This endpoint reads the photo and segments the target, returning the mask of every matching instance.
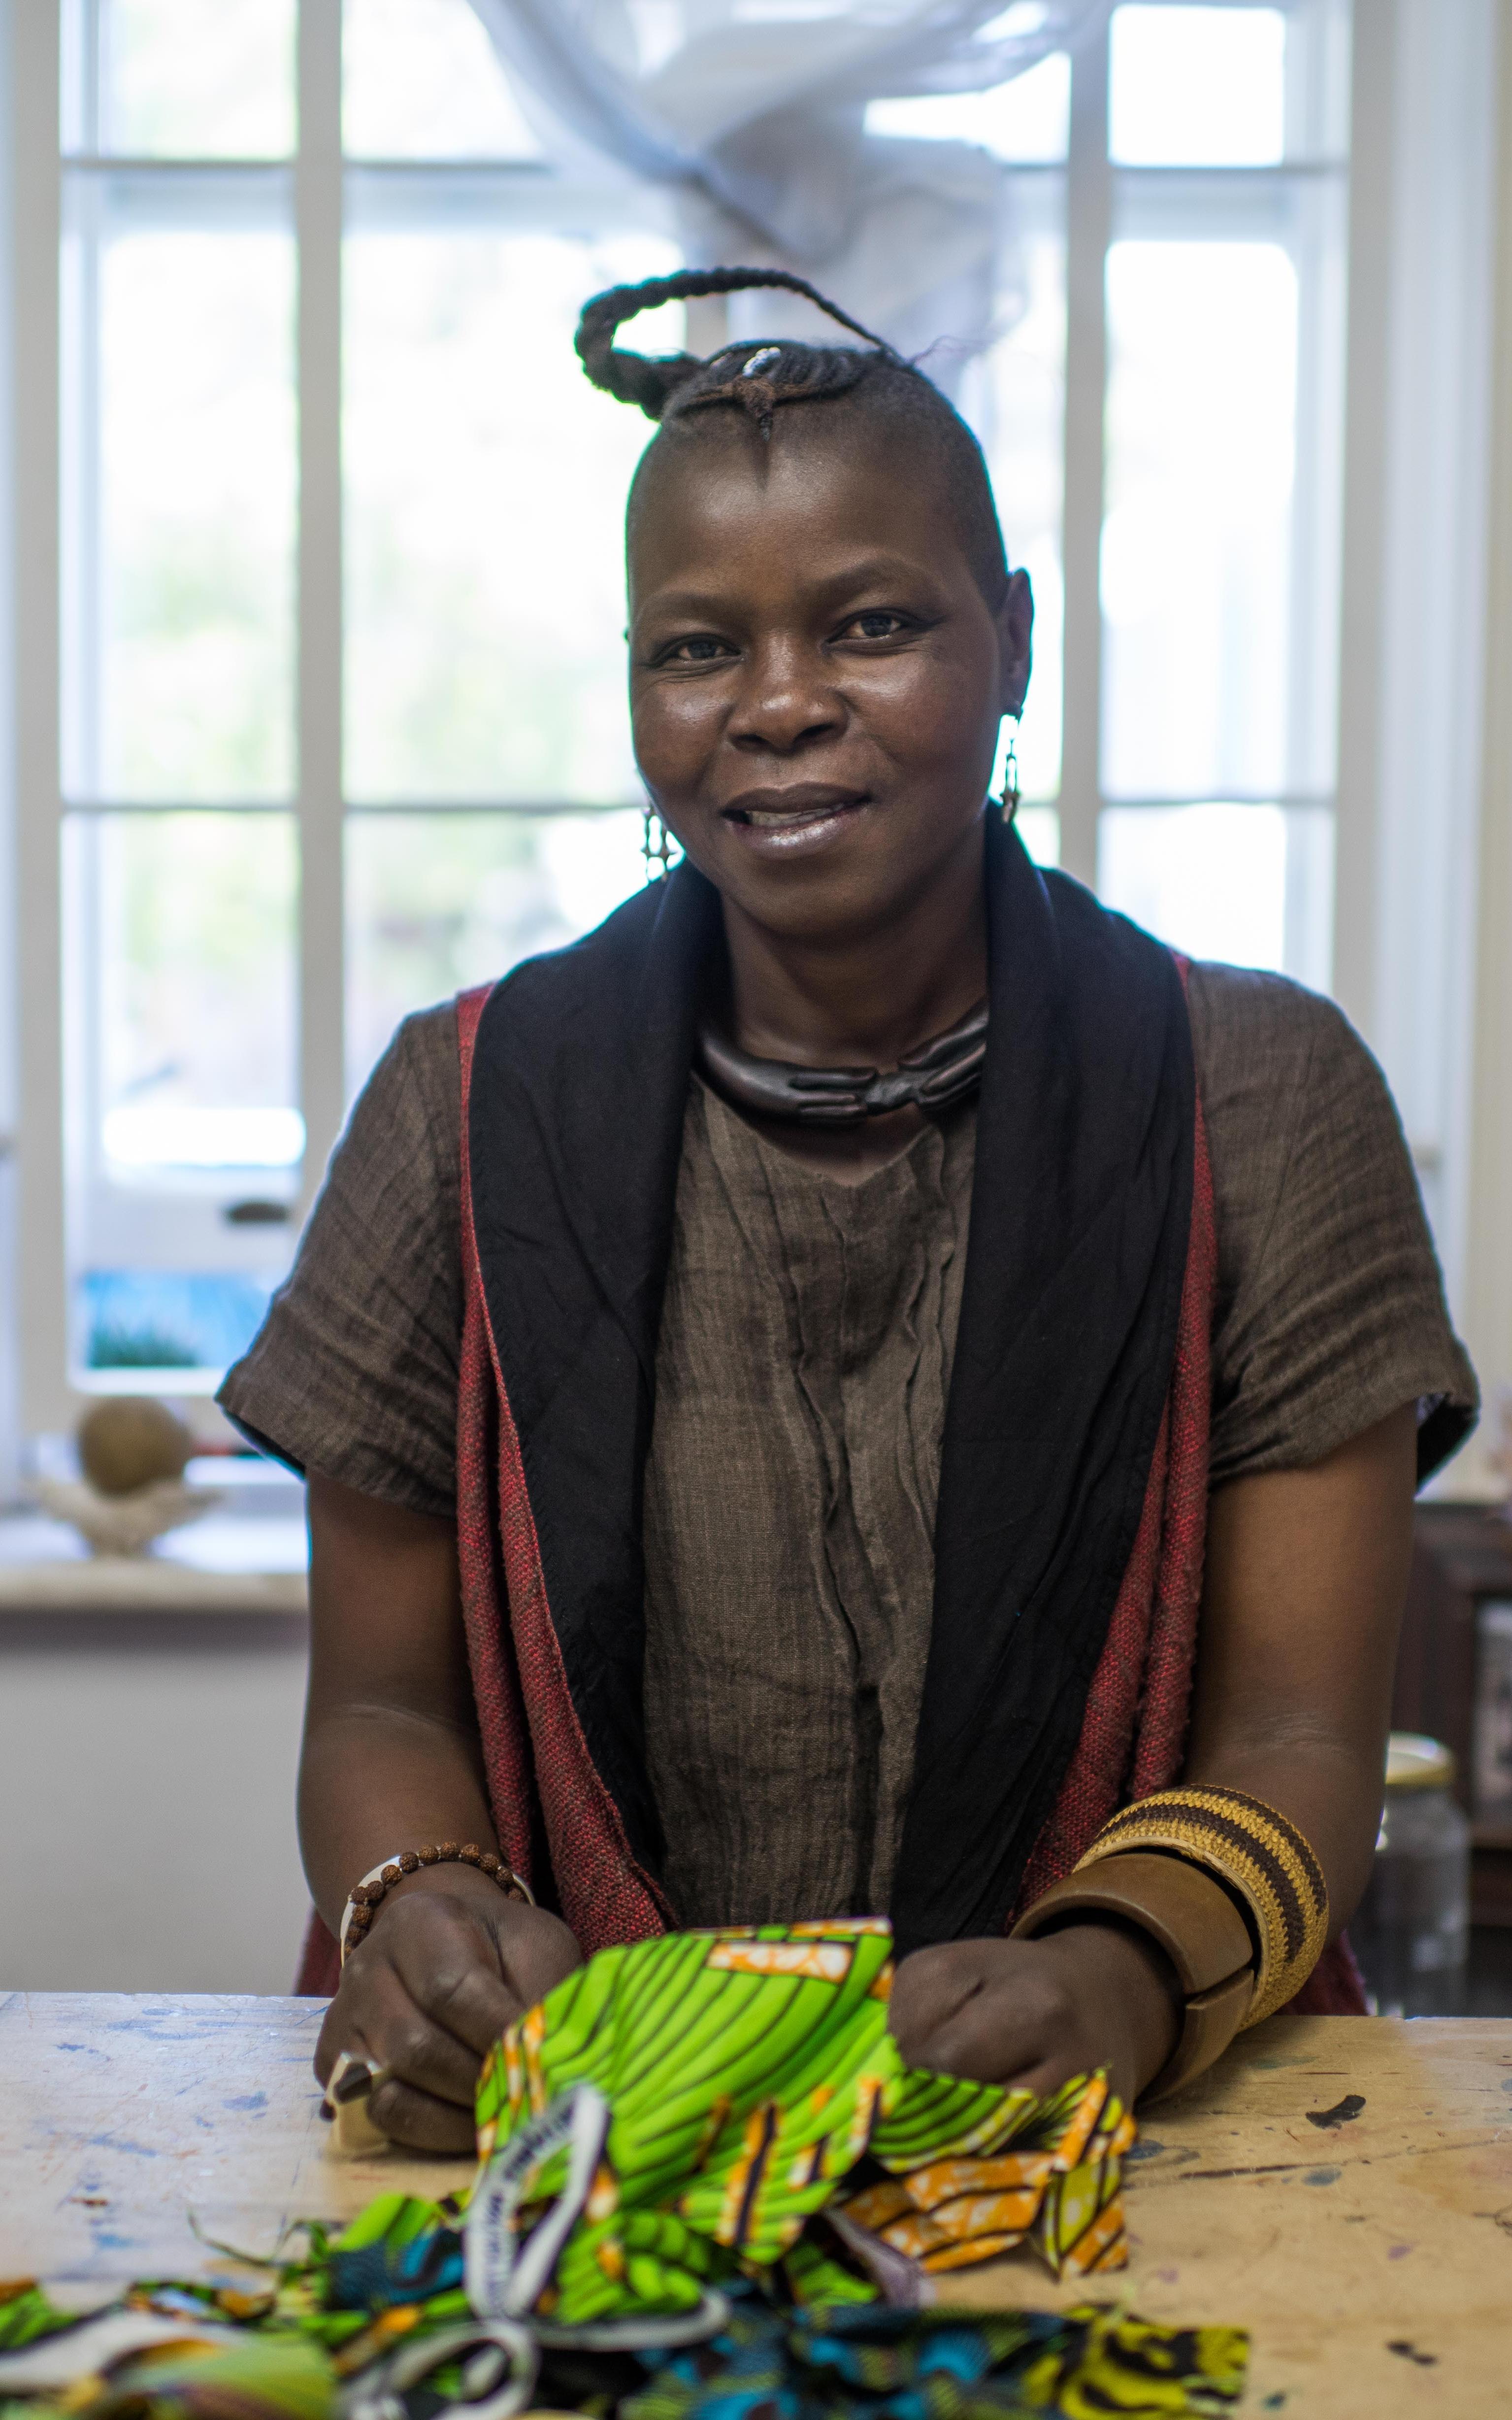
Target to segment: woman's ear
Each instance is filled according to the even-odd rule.
[[[1027,574],[1022,568],[1011,574],[1006,592],[995,616],[999,644],[1001,677],[999,712],[1016,719],[1023,711],[1032,666],[1033,597]]]

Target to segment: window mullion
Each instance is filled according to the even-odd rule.
[[[1377,799],[1379,783],[1384,536],[1389,345],[1390,231],[1393,221],[1393,106],[1397,42],[1395,0],[1355,0],[1353,25],[1342,562],[1338,703],[1338,748],[1333,994],[1369,1040],[1376,1032],[1377,930]]]
[[[16,1289],[23,1430],[62,1429],[69,1422],[64,1228],[60,897],[58,485],[59,450],[58,299],[60,214],[58,10],[36,6],[11,10],[12,72],[8,174],[23,206],[14,208],[14,298],[13,537],[18,572],[14,646],[16,943],[15,961],[19,1020],[17,1269],[25,1275]]]
[[[298,808],[301,851],[301,1088],[306,1132],[303,1203],[313,1199],[344,1113],[344,953],[342,807],[341,263],[342,233],[341,85],[341,0],[301,0],[299,15],[299,149],[296,177],[299,417]]]
[[[1106,29],[1073,54],[1070,135],[1067,245],[1067,327],[1063,521],[1064,606],[1064,726],[1060,807],[1060,861],[1066,869],[1090,884],[1096,880],[1099,801],[1102,661],[1100,561],[1103,498],[1105,337],[1105,260],[1110,229],[1111,182],[1107,161],[1108,34]]]

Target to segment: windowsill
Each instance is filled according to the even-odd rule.
[[[25,1512],[0,1518],[0,1613],[68,1613],[303,1614],[307,1608],[307,1539],[302,1518],[235,1512],[219,1512],[167,1536],[143,1556],[92,1557],[75,1529],[41,1514]]]
[[[144,1395],[198,1399],[213,1397],[224,1382],[225,1370],[144,1365],[117,1368],[87,1367],[70,1372],[70,1384],[78,1393],[93,1396]]]

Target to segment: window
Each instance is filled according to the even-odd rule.
[[[1349,16],[1337,0],[1303,0],[1289,8],[1185,5],[1117,7],[1105,46],[1051,60],[999,94],[873,105],[878,131],[975,139],[1014,163],[1006,206],[1020,318],[964,398],[992,458],[1012,559],[1030,569],[1039,609],[1036,669],[1021,742],[1030,844],[1096,883],[1103,898],[1190,953],[1276,969],[1325,988],[1330,982],[1345,318]],[[1067,295],[1082,333],[1065,413]]]
[[[195,0],[63,0],[61,62],[32,28],[17,72],[60,74],[60,660],[55,774],[62,1011],[44,984],[27,993],[27,1056],[65,1071],[57,1183],[32,1187],[25,1425],[62,1426],[75,1389],[211,1390],[281,1278],[343,1114],[400,1016],[588,928],[641,880],[640,802],[624,700],[619,511],[645,427],[580,379],[570,334],[587,292],[676,265],[673,212],[658,191],[555,164],[467,0],[218,0],[212,20]],[[1180,946],[1329,981],[1335,767],[1349,31],[1347,0],[1152,6],[1138,0],[1073,60],[1057,54],[997,93],[872,103],[872,132],[980,143],[1004,164],[998,339],[964,374],[960,400],[987,447],[1012,560],[1029,569],[1038,599],[1037,668],[1019,748],[1028,844]],[[682,312],[638,323],[635,342],[679,346]]]
[[[1123,5],[1112,14],[1108,60],[1109,240],[1105,258],[1106,419],[1100,560],[1101,659],[1098,877],[1103,896],[1192,953],[1280,969],[1321,988],[1329,984],[1342,482],[1348,23],[1331,1],[1289,8]]]
[[[293,0],[224,0],[212,25],[192,0],[71,0],[62,55],[62,706],[66,1294],[62,1344],[73,1386],[208,1391],[258,1324],[343,1113],[401,1016],[589,927],[642,878],[640,819],[624,698],[619,525],[625,488],[646,431],[580,378],[570,338],[586,292],[677,265],[660,198],[569,187],[550,170],[468,0],[356,0],[308,7],[302,37]],[[300,282],[340,292],[339,358],[299,310]],[[650,342],[682,342],[680,311],[646,323]],[[339,144],[345,165],[318,190],[318,157]]]

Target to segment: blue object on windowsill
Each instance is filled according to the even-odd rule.
[[[92,1270],[83,1273],[77,1288],[79,1321],[85,1342],[83,1364],[89,1371],[224,1371],[245,1352],[265,1315],[276,1277],[260,1278],[241,1272]]]

